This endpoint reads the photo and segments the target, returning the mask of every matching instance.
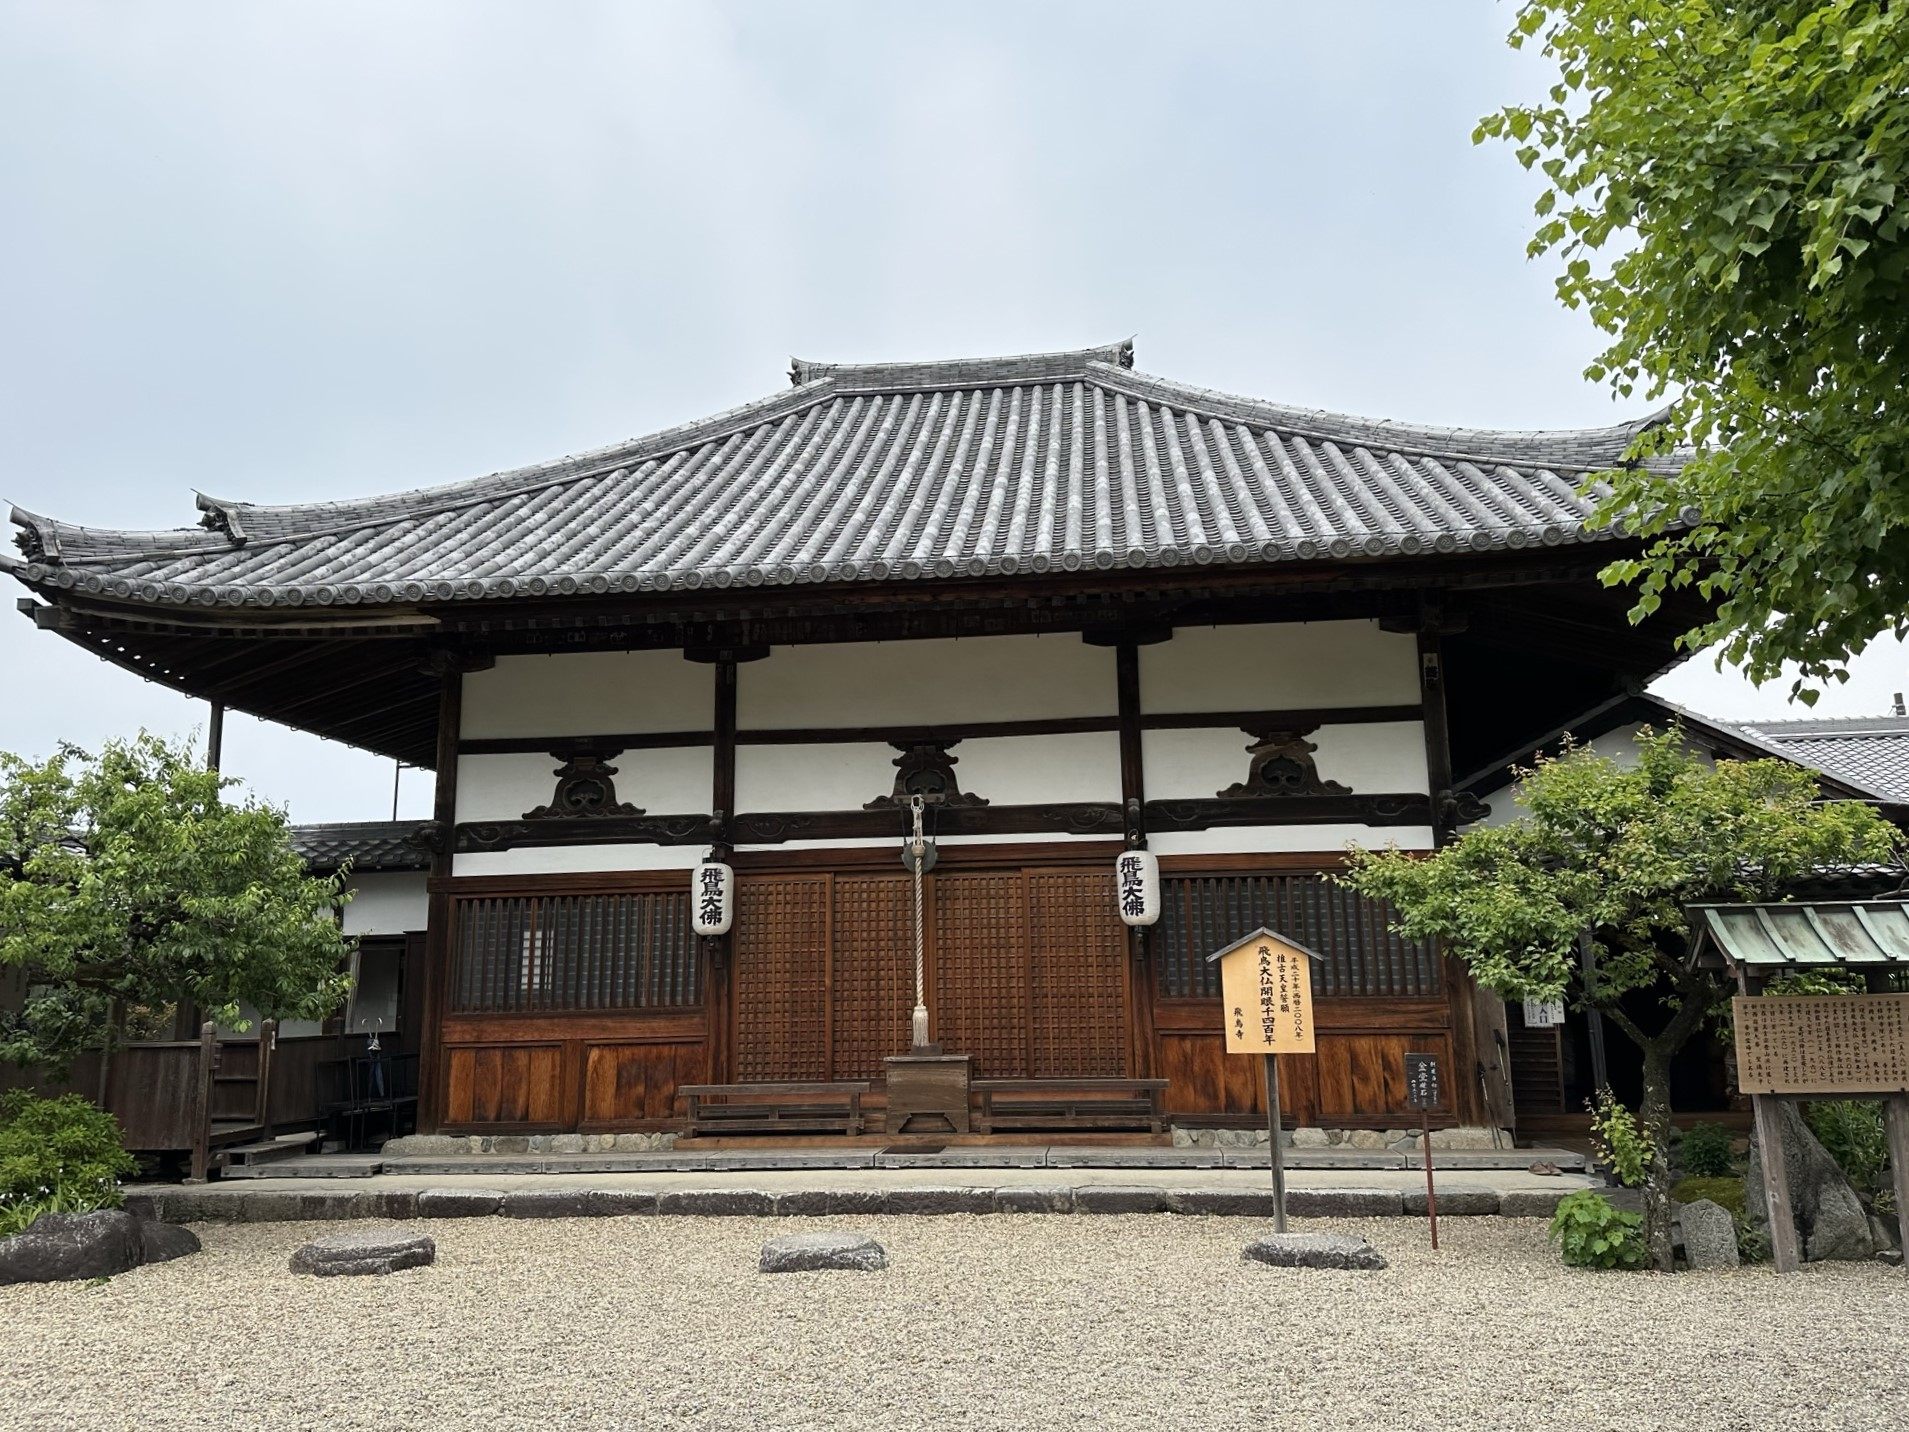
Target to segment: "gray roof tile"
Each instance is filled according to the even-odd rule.
[[[14,509],[27,560],[3,559],[27,583],[143,602],[216,606],[388,605],[535,595],[911,579],[1208,563],[1259,564],[1580,543],[1609,536],[1584,526],[1592,504],[1574,491],[1583,475],[1618,465],[1647,421],[1591,430],[1517,433],[1423,427],[1278,406],[1133,373],[1130,343],[1074,352],[939,363],[840,365],[795,360],[788,391],[712,417],[601,450],[455,484],[358,500],[264,506],[200,496],[207,526],[161,533],[72,526]]]

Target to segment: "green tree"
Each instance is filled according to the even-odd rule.
[[[1867,805],[1820,801],[1810,772],[1778,760],[1704,762],[1675,729],[1640,734],[1634,766],[1576,747],[1520,773],[1522,819],[1471,831],[1429,858],[1398,851],[1355,851],[1346,880],[1360,892],[1392,902],[1406,936],[1439,939],[1487,987],[1508,998],[1564,998],[1578,1008],[1595,1009],[1637,1046],[1643,1055],[1642,1119],[1654,1145],[1646,1179],[1646,1234],[1658,1267],[1670,1268],[1670,1060],[1711,1017],[1727,1009],[1728,986],[1718,973],[1692,965],[1686,904],[1693,901],[1778,899],[1798,878],[1826,866],[1888,859],[1900,835]],[[1589,933],[1592,974],[1580,958],[1580,937]]]
[[[311,878],[290,846],[284,814],[255,802],[234,805],[220,797],[227,780],[196,766],[189,748],[145,735],[107,745],[96,758],[69,745],[41,764],[0,752],[0,972],[15,971],[28,994],[20,1010],[0,1012],[0,1056],[20,1064],[67,1065],[79,1051],[109,1038],[127,1011],[191,1000],[210,1018],[233,1023],[243,1002],[267,1017],[321,1018],[337,1006],[349,986],[341,970],[352,943],[340,933],[334,911],[345,898],[343,877]]]
[[[1609,567],[1606,582],[1638,584],[1634,619],[1655,610],[1665,589],[1696,586],[1716,601],[1714,620],[1684,638],[1692,646],[1715,642],[1759,682],[1798,661],[1802,699],[1882,630],[1909,633],[1909,172],[1909,5],[1869,0],[1536,0],[1521,11],[1512,46],[1538,40],[1561,74],[1545,103],[1510,107],[1481,121],[1475,138],[1503,138],[1548,179],[1530,252],[1562,260],[1557,292],[1568,307],[1584,309],[1612,341],[1586,374],[1624,394],[1675,395],[1662,424],[1639,440],[1639,457],[1689,443],[1698,454],[1676,474],[1664,463],[1615,472],[1599,515],[1643,534],[1643,555]]]

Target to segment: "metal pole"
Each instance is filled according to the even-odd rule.
[[[394,761],[394,774],[392,796],[391,819],[394,823],[398,818],[400,783],[403,763]]]
[[[1264,1054],[1268,1114],[1270,1169],[1275,1202],[1275,1233],[1284,1235],[1288,1230],[1283,1155],[1280,1138],[1281,1116],[1276,1054]]]
[[[207,744],[207,769],[214,772],[221,771],[223,729],[225,708],[222,702],[212,702],[209,706],[209,714]]]
[[[1430,1141],[1429,1108],[1422,1108],[1422,1150],[1426,1177],[1428,1214],[1430,1225],[1430,1242],[1433,1252],[1438,1250],[1438,1229],[1432,1155],[1432,1147]]]

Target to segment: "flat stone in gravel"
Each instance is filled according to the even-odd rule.
[[[348,1231],[313,1240],[297,1250],[290,1259],[290,1271],[318,1276],[386,1275],[407,1268],[429,1265],[435,1261],[436,1242],[429,1236],[394,1227],[375,1227]]]
[[[1363,1238],[1336,1234],[1289,1234],[1272,1234],[1247,1245],[1242,1254],[1243,1259],[1277,1267],[1353,1270],[1377,1270],[1387,1267],[1386,1259]]]
[[[887,1267],[885,1250],[879,1242],[865,1235],[843,1232],[812,1232],[771,1237],[762,1244],[759,1266],[762,1273],[835,1270],[858,1271],[878,1271]]]
[[[25,1230],[0,1242],[0,1285],[81,1280],[118,1275],[139,1264],[142,1255],[139,1221],[122,1210],[101,1210],[83,1213],[45,1213]]]

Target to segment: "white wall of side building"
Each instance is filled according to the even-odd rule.
[[[427,877],[423,871],[407,872],[376,872],[350,876],[347,884],[353,898],[343,908],[342,927],[345,934],[379,936],[398,935],[426,929],[428,908]]]

